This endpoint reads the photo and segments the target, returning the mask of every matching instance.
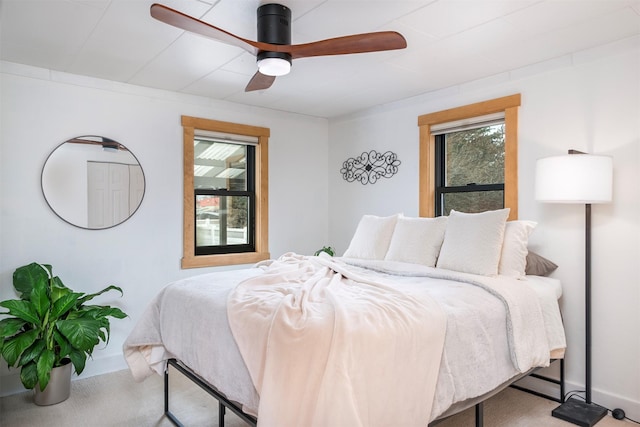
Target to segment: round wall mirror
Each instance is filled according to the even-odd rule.
[[[115,226],[127,220],[140,207],[145,191],[145,180],[142,168],[136,157],[123,145],[111,139],[99,136],[80,136],[68,140],[57,146],[47,158],[42,171],[42,191],[49,206],[60,218],[72,225],[87,229],[103,229]]]

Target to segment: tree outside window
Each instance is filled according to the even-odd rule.
[[[505,143],[504,138],[504,122],[478,128],[445,133],[436,136],[436,215],[448,215],[453,208],[457,211],[471,213],[504,208]]]

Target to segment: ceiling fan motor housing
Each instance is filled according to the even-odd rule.
[[[272,3],[260,6],[257,10],[257,38],[259,42],[283,45],[291,45],[291,11],[288,7],[278,4]],[[267,58],[278,58],[283,59],[291,63],[291,55],[283,52],[276,52],[260,51],[257,56],[258,61]]]

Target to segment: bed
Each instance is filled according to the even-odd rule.
[[[558,303],[561,292],[560,282],[552,278],[525,274],[526,238],[535,225],[527,221],[507,222],[504,210],[480,214],[453,213],[446,219],[364,216],[343,257],[307,256],[291,253],[246,269],[199,275],[169,284],[153,300],[123,345],[125,358],[136,381],[153,374],[166,374],[169,365],[177,368],[224,402],[224,406],[238,411],[249,424],[267,425],[351,426],[425,425],[450,415],[563,356],[566,345]],[[464,248],[458,247],[458,231],[464,236]]]

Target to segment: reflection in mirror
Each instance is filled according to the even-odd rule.
[[[98,136],[80,136],[63,142],[48,156],[42,171],[42,188],[45,199],[53,211],[63,220],[75,226],[90,229],[101,229],[113,227],[127,220],[138,208],[142,201],[145,189],[145,180],[143,171],[136,157],[123,145],[113,140]]]

